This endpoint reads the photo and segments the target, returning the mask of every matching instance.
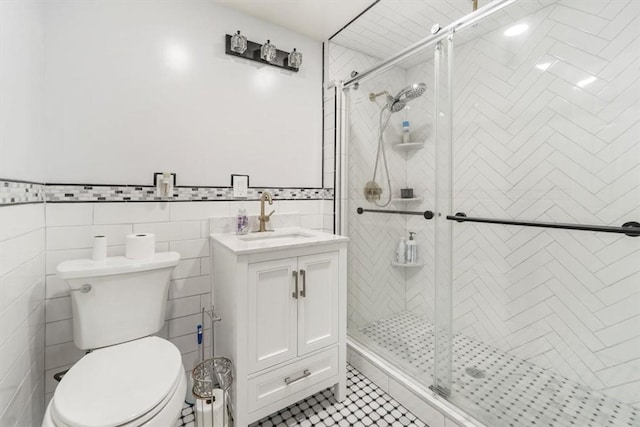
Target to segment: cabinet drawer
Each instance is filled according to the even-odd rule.
[[[333,348],[315,355],[299,359],[281,368],[257,376],[248,380],[248,395],[249,413],[285,398],[315,384],[338,374],[338,347]]]

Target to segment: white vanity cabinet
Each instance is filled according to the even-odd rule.
[[[223,320],[216,325],[216,356],[230,357],[234,364],[234,382],[231,402],[237,426],[244,426],[328,387],[332,387],[338,401],[345,397],[346,387],[346,238],[304,229],[310,237],[291,242],[286,239],[275,239],[271,242],[242,242],[236,246],[235,237],[227,235],[212,235],[211,246],[213,299],[216,313]]]

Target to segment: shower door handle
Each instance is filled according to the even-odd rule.
[[[292,296],[294,299],[298,299],[298,288],[299,290],[298,283],[298,273],[297,271],[293,271],[292,273],[294,280],[295,287]]]

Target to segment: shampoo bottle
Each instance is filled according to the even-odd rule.
[[[409,143],[410,141],[410,126],[409,121],[403,121],[402,124],[402,131],[403,129],[402,138],[402,143]]]
[[[409,233],[410,237],[409,240],[406,245],[406,260],[407,264],[416,264],[417,262],[417,245],[415,240],[414,239],[415,232],[411,232]]]

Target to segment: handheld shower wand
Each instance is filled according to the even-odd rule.
[[[380,207],[385,207],[389,205],[391,201],[391,184],[384,145],[384,139],[383,134],[390,119],[392,114],[400,111],[404,109],[408,102],[413,100],[423,95],[427,87],[425,83],[415,83],[404,88],[393,98],[388,91],[369,94],[369,98],[373,103],[380,95],[386,95],[386,102],[380,111],[379,125],[378,144],[376,158],[372,180],[366,183],[364,190],[365,199],[375,204]],[[375,182],[381,153],[386,176],[388,192],[387,201],[383,204],[378,203],[384,190]],[[385,120],[382,120],[385,110],[390,111]]]

